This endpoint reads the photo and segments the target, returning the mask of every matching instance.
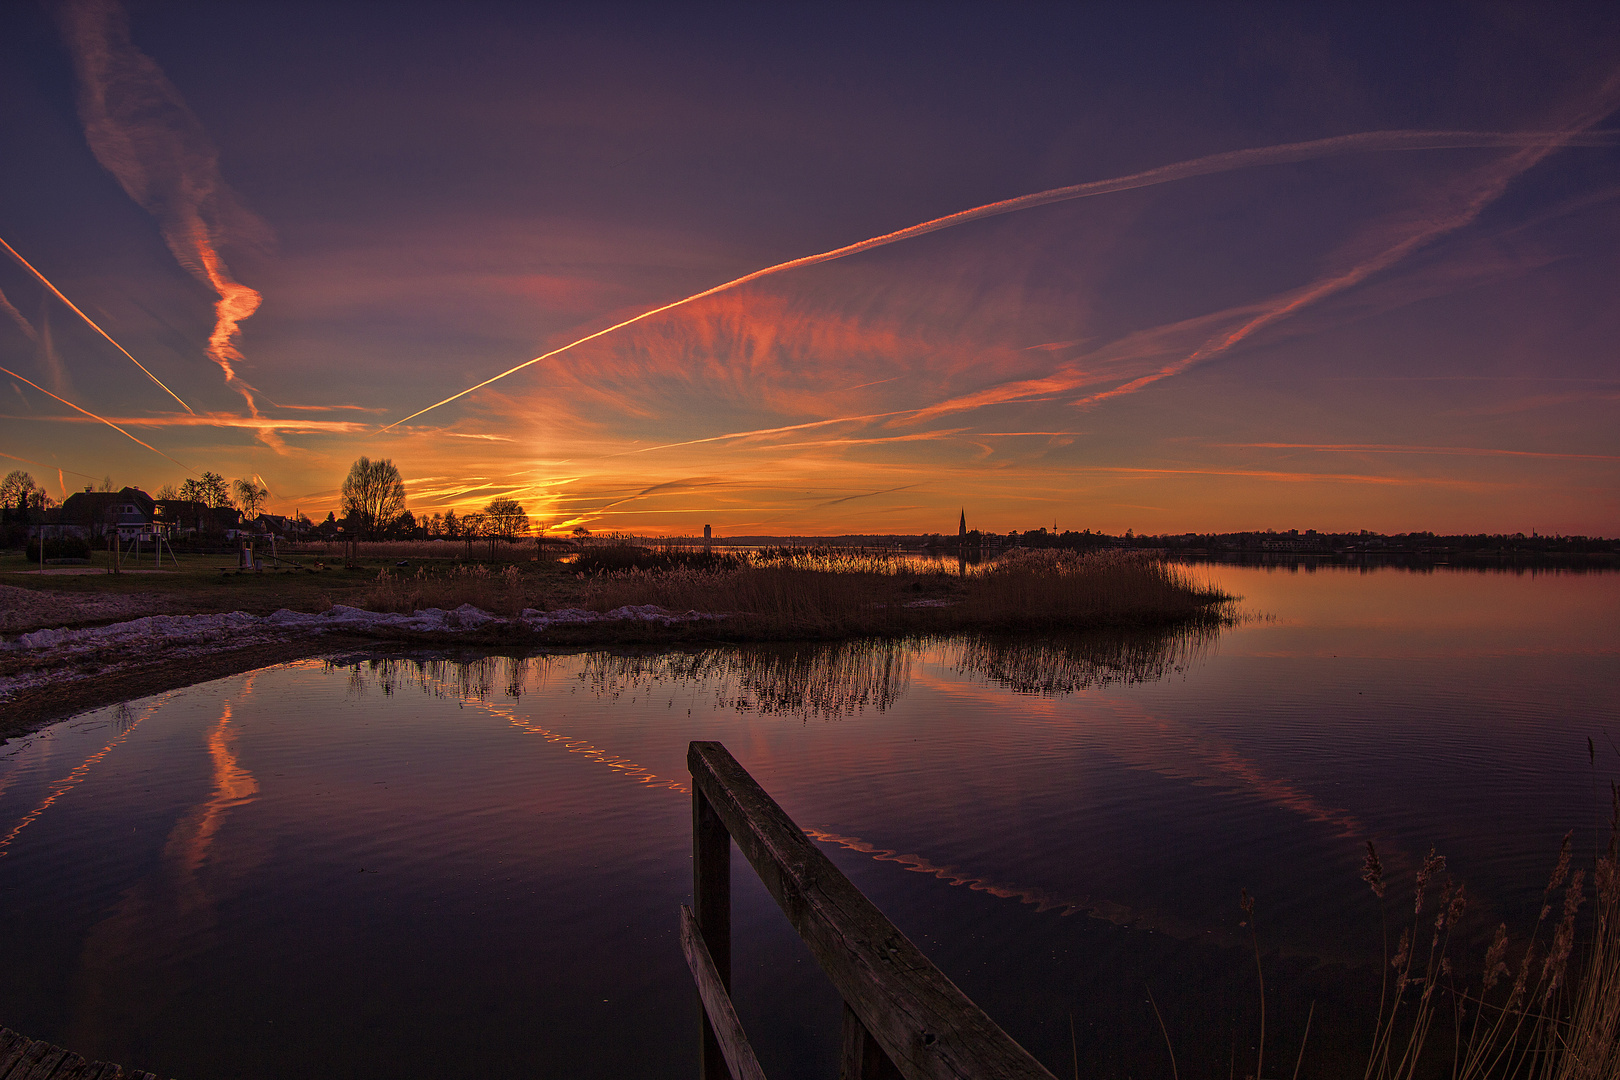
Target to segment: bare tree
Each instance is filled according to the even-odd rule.
[[[229,507],[233,505],[228,485],[222,475],[206,470],[198,480],[189,478],[182,483],[179,492],[179,497],[184,500],[200,502],[211,508]]]
[[[0,483],[0,506],[11,509],[22,505],[26,506],[37,486],[30,473],[20,469],[9,472]]]
[[[237,500],[240,504],[246,519],[250,521],[256,518],[265,505],[269,494],[266,488],[251,479],[237,479],[233,485]]]
[[[529,519],[522,505],[510,498],[498,498],[488,503],[484,510],[490,535],[511,542],[518,536],[526,533],[529,528]]]
[[[342,506],[345,518],[367,539],[374,539],[405,511],[405,491],[399,471],[390,459],[380,459],[374,462],[363,456],[354,462],[342,486]]]

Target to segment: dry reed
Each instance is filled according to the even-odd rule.
[[[1611,1080],[1620,1075],[1620,894],[1616,845],[1620,832],[1620,790],[1611,786],[1612,815],[1608,848],[1596,858],[1589,897],[1585,870],[1572,869],[1568,835],[1543,894],[1539,915],[1527,935],[1515,945],[1505,923],[1499,925],[1473,985],[1460,981],[1448,950],[1452,933],[1467,907],[1464,887],[1450,876],[1444,858],[1432,851],[1416,875],[1411,917],[1385,970],[1385,984],[1365,1080],[1408,1080],[1438,1069],[1427,1039],[1443,1007],[1449,1006],[1455,1042],[1449,1071],[1454,1080]],[[1382,900],[1386,892],[1377,855],[1370,842],[1363,877]],[[1578,915],[1588,898],[1592,900],[1591,935],[1582,958],[1576,954]],[[1432,915],[1425,913],[1431,899],[1436,901]]]
[[[1132,554],[1079,555],[1063,552],[1019,552],[1004,556],[979,573],[960,575],[888,554],[791,550],[762,553],[743,565],[709,571],[687,567],[666,571],[633,570],[593,577],[586,587],[587,605],[598,610],[651,603],[669,609],[735,613],[727,630],[768,637],[819,637],[858,634],[903,634],[1000,629],[1077,629],[1110,626],[1159,626],[1188,621],[1221,621],[1224,595],[1195,585],[1183,570],[1157,558]]]
[[[482,564],[457,564],[445,572],[419,566],[414,572],[397,573],[388,569],[381,570],[372,586],[360,598],[360,605],[370,610],[407,613],[428,608],[454,609],[468,603],[482,610],[503,615],[514,615],[538,603],[539,589],[527,580],[516,564],[496,570]]]

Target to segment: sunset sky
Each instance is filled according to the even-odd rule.
[[[1612,5],[659,5],[11,3],[0,7],[0,240],[0,416],[0,471],[24,467],[59,497],[105,477],[152,491],[205,470],[263,478],[273,511],[324,518],[357,455],[394,459],[418,515],[511,495],[548,527],[659,533],[953,532],[960,507],[975,528],[1167,532],[1279,528],[1620,533],[1620,9]],[[1097,187],[759,278],[617,329],[413,417],[466,388],[614,324],[760,270],[1002,200],[1088,183]]]

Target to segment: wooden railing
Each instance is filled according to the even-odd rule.
[[[719,742],[691,742],[687,761],[693,778],[694,907],[681,909],[681,939],[703,1003],[700,1080],[765,1080],[731,1004],[730,845],[734,840],[844,1000],[840,1074],[841,1080],[982,1078],[986,1080],[1054,1080],[1053,1075],[949,981],[827,858]]]

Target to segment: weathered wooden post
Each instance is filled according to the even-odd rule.
[[[731,989],[731,894],[730,871],[731,835],[698,784],[693,784],[694,917],[727,995]],[[706,1009],[702,1018],[702,1037],[699,1068],[699,1080],[730,1080],[730,1074]]]

